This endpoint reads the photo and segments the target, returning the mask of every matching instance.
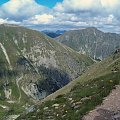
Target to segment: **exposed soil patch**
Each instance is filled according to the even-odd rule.
[[[94,111],[89,112],[89,114],[85,116],[84,116],[83,120],[120,120],[120,85],[116,87],[117,88],[113,90],[108,97],[105,98],[101,106],[96,107],[96,109],[92,110]]]

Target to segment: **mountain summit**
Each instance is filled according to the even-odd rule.
[[[62,35],[56,38],[56,40],[57,40],[62,43],[72,48],[80,53],[88,55],[93,58],[95,59],[99,59],[101,60],[105,58],[111,54],[118,48],[120,47],[120,35],[115,33],[105,33],[101,31],[96,28],[92,27],[91,27],[89,28],[88,28],[80,30],[73,30],[66,32]]]

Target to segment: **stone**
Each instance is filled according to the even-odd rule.
[[[44,109],[43,107],[43,110],[47,110],[48,108],[49,107],[45,107]]]
[[[58,109],[58,107],[55,107],[55,109]]]
[[[67,115],[63,115],[62,118],[63,118]]]
[[[76,105],[78,105],[82,103],[83,102],[76,102]]]
[[[63,107],[67,106],[65,105],[64,103]]]
[[[74,106],[74,109],[78,109],[80,106],[81,105],[78,105]]]
[[[73,99],[70,103],[72,104],[74,101]]]
[[[51,106],[53,107],[59,107],[59,104],[55,104],[53,105]]]
[[[67,98],[71,101],[72,101],[72,98]]]

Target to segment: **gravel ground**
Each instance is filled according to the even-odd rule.
[[[115,87],[117,88],[113,90],[108,97],[105,98],[102,104],[102,105],[99,106],[95,109],[89,112],[90,113],[83,117],[83,120],[120,120],[120,85]]]

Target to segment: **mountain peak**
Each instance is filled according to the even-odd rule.
[[[83,29],[85,30],[92,31],[96,31],[103,32],[98,29],[99,28],[93,27],[89,27],[87,28]]]
[[[58,37],[57,40],[66,45],[72,48],[80,53],[83,53],[88,55],[95,59],[99,59],[102,60],[108,56],[112,53],[114,52],[116,47],[120,47],[120,35],[118,34],[109,33],[105,33],[94,27],[89,27],[89,28],[78,30],[69,31]],[[106,49],[107,47],[107,51]]]

